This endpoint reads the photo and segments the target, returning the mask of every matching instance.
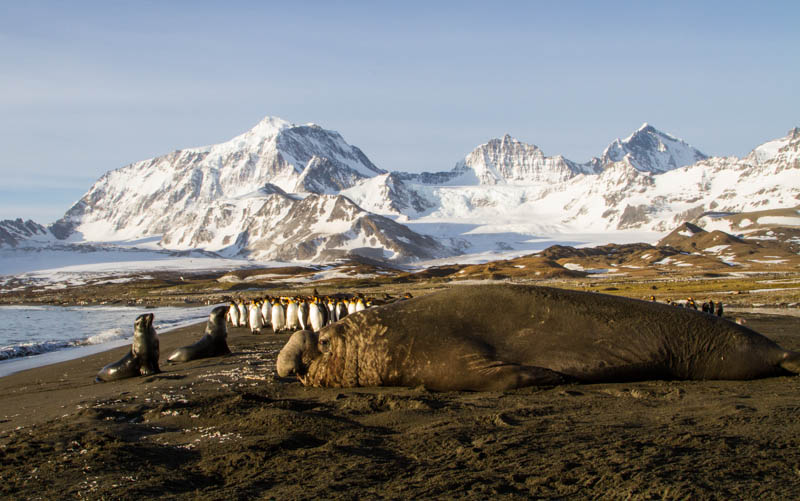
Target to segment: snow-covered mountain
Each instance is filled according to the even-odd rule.
[[[646,124],[626,140],[613,142],[601,156],[586,164],[578,164],[559,157],[544,157],[538,148],[521,146],[508,138],[492,141],[477,148],[450,172],[413,175],[395,174],[404,181],[402,190],[393,190],[386,184],[389,178],[378,177],[364,181],[342,192],[368,211],[389,214],[400,214],[420,220],[459,221],[483,225],[486,232],[502,231],[510,225],[529,228],[528,234],[547,232],[577,233],[633,230],[663,233],[708,211],[738,212],[794,206],[800,204],[800,134],[796,128],[785,137],[760,146],[744,158],[709,158],[685,143]],[[541,158],[550,170],[529,169]]]
[[[431,185],[497,185],[504,184],[521,185],[562,183],[581,174],[598,174],[616,162],[624,162],[641,171],[659,173],[692,164],[708,157],[684,141],[662,132],[646,123],[624,140],[617,139],[608,146],[600,157],[596,157],[585,163],[574,162],[560,155],[548,157],[535,145],[523,143],[507,134],[502,138],[491,140],[475,148],[450,171],[418,174],[396,173],[402,180]]]
[[[536,146],[523,143],[513,138],[508,134],[501,139],[494,139],[478,147],[457,164],[453,171],[462,174],[449,184],[477,184],[488,185],[509,184],[558,183],[566,181],[582,173],[593,173],[597,170],[588,165],[581,165],[570,161],[561,156],[548,157]]]
[[[351,253],[393,261],[411,261],[494,248],[513,253],[530,252],[530,243],[544,235],[603,234],[637,231],[663,234],[710,211],[730,213],[797,206],[800,202],[800,129],[760,146],[743,158],[710,158],[683,141],[645,124],[626,139],[613,141],[602,154],[583,164],[558,156],[547,157],[537,146],[521,142],[507,135],[478,146],[448,171],[425,173],[385,172],[374,165],[359,149],[346,143],[338,133],[313,125],[298,126],[269,116],[249,131],[223,144],[185,149],[108,172],[61,219],[46,230],[32,222],[8,221],[0,222],[0,245],[15,246],[25,238],[54,239],[81,244],[125,242],[129,245],[151,245],[170,250],[201,250],[253,259],[326,262]]]
[[[17,247],[21,242],[28,241],[37,237],[47,239],[50,235],[48,229],[41,225],[31,220],[24,221],[20,218],[13,220],[4,220],[0,221],[0,247]]]
[[[660,173],[693,164],[708,157],[684,141],[662,132],[645,123],[635,132],[624,140],[617,139],[608,146],[600,158],[591,163],[606,167],[617,162],[626,162],[638,170],[647,172]]]
[[[339,134],[314,125],[296,126],[269,116],[244,134],[224,143],[206,147],[185,149],[108,172],[51,229],[58,238],[76,242],[133,241],[156,238],[160,247],[175,250],[204,249],[224,255],[244,255],[257,259],[302,260],[324,261],[347,253],[366,254],[399,261],[437,257],[447,254],[448,250],[432,238],[420,235],[383,217],[367,213],[336,193],[362,180],[385,174],[357,148],[347,144]]]
[[[205,147],[184,149],[159,157],[138,162],[107,173],[54,225],[53,230],[58,237],[94,241],[120,240],[165,234],[214,202],[247,196],[269,183],[287,192],[332,194],[352,185],[359,180],[383,173],[357,148],[346,143],[338,133],[313,125],[296,126],[269,116],[247,132],[224,143]]]
[[[294,197],[273,186],[268,186],[258,192],[234,199],[221,199],[207,206],[202,213],[176,220],[175,226],[164,233],[159,245],[171,249],[204,249],[231,256],[244,255],[252,259],[290,261],[330,262],[354,254],[381,260],[404,261],[442,257],[453,253],[431,237],[420,235],[385,217],[366,212],[344,196],[311,194],[303,198]]]

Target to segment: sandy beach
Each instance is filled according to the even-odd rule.
[[[94,374],[103,366],[122,357],[125,347],[0,378],[0,496],[5,499],[453,499],[568,499],[793,499],[800,490],[800,377],[782,377],[751,381],[658,381],[531,388],[499,393],[431,392],[423,388],[316,389],[275,376],[275,356],[289,336],[270,333],[254,336],[244,329],[229,330],[230,356],[178,364],[164,362],[172,349],[198,340],[205,326],[197,325],[160,335],[163,374],[95,385]],[[800,317],[745,314],[748,325],[790,349],[800,350]]]

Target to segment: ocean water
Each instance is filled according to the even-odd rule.
[[[102,306],[76,307],[41,306],[0,306],[0,377],[19,371],[75,358],[132,343],[134,321],[139,314],[154,313],[154,325],[158,334],[174,329],[206,320],[214,305],[198,307],[161,307],[157,308]]]

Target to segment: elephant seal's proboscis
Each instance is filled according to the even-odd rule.
[[[179,348],[168,357],[168,361],[173,362],[186,362],[192,360],[229,354],[230,350],[227,343],[227,337],[226,314],[229,308],[228,306],[217,306],[211,311],[206,327],[204,336],[194,344]]]
[[[462,286],[354,314],[315,333],[308,331],[296,331],[278,355],[277,371],[280,376],[296,375],[304,385],[336,387],[373,386],[424,386],[433,390],[504,390],[533,385],[552,385],[564,382],[616,382],[655,379],[719,379],[740,380],[800,373],[800,354],[786,350],[755,331],[719,317],[667,305],[601,294],[532,286],[490,285],[486,286]]]
[[[121,359],[102,368],[96,376],[95,381],[100,382],[109,381],[138,376],[146,376],[160,373],[159,364],[159,341],[153,323],[154,315],[151,313],[139,315],[134,322],[134,335],[131,350]]]

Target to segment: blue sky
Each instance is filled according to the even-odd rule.
[[[617,137],[626,137],[644,122],[682,138],[709,155],[740,155],[800,124],[799,2],[336,2],[141,2],[29,2],[4,2],[0,24],[0,219],[23,217],[45,224],[58,219],[106,171],[181,148],[222,142],[249,129],[268,114],[296,123],[312,122],[341,133],[348,142],[361,148],[377,166],[389,170],[447,170],[476,146],[506,133],[542,148],[546,155],[562,154],[575,161],[588,161]]]

